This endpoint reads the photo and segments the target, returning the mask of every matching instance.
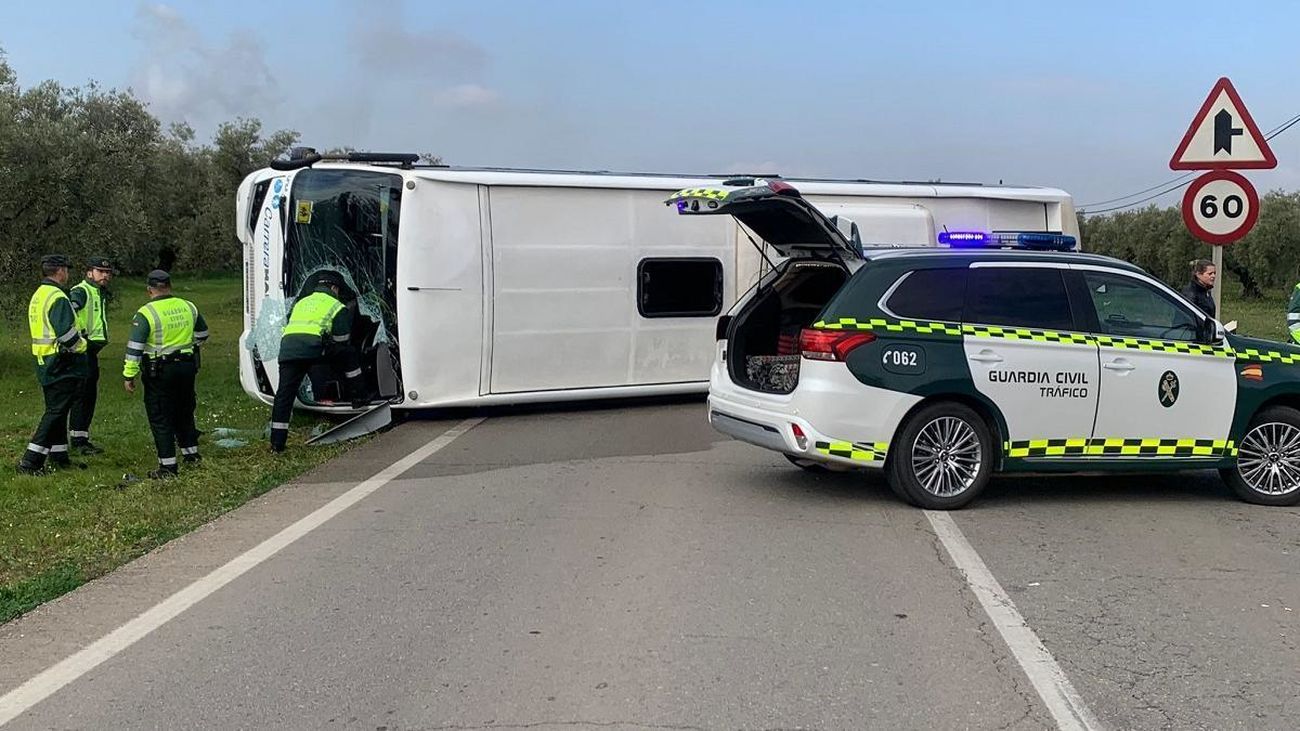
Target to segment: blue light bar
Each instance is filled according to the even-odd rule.
[[[1065,251],[1074,250],[1076,246],[1076,238],[1068,235],[1045,232],[1026,232],[1010,233],[998,234],[1003,242],[1011,243],[1019,248]]]
[[[954,232],[944,231],[938,233],[938,244],[957,248],[1018,248],[1023,249],[1069,251],[1076,249],[1076,240],[1073,236],[1049,232],[982,232],[962,231]]]
[[[992,233],[980,232],[969,232],[963,231],[955,232],[943,231],[938,234],[938,243],[955,247],[980,246],[986,246],[996,241]]]

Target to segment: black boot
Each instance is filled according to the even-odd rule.
[[[102,454],[104,450],[95,445],[88,440],[77,440],[72,442],[71,448],[80,454],[86,456],[90,456]]]
[[[51,457],[47,463],[48,467],[53,470],[73,469],[74,468],[84,470],[88,468],[87,464],[80,462],[74,462],[66,455],[61,458]]]
[[[148,473],[149,478],[157,480],[164,480],[173,479],[178,476],[178,467],[175,465],[160,465],[157,469],[153,470]]]
[[[184,464],[197,465],[201,463],[202,459],[201,455],[197,454],[187,454],[182,457]]]
[[[42,475],[46,473],[43,465],[31,463],[24,460],[19,462],[17,466],[17,470],[20,474],[31,475]]]

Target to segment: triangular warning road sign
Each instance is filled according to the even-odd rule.
[[[1170,161],[1170,167],[1175,170],[1227,169],[1271,169],[1278,165],[1275,156],[1228,78],[1224,77],[1218,80],[1195,117]]]

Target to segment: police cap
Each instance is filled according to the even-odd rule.
[[[100,256],[92,256],[87,261],[87,268],[90,269],[113,270],[112,262],[108,257]]]
[[[40,262],[43,267],[70,267],[70,262],[67,256],[55,254],[50,254],[42,257]]]
[[[328,271],[323,271],[316,275],[317,286],[335,286],[340,288],[344,286],[343,278],[338,272]]]
[[[155,269],[147,274],[147,282],[149,286],[169,285],[171,281],[169,273],[159,269]]]

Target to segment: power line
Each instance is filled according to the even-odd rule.
[[[1079,206],[1081,212],[1088,214],[1096,214],[1116,211],[1136,206],[1174,191],[1190,183],[1192,178],[1199,173],[1194,171],[1179,176],[1175,178],[1128,195]],[[1270,140],[1294,126],[1300,122],[1300,113],[1272,130],[1265,135],[1265,140]],[[1095,210],[1087,210],[1092,206],[1102,205],[1122,201],[1157,189],[1164,189],[1152,195],[1122,205]]]

